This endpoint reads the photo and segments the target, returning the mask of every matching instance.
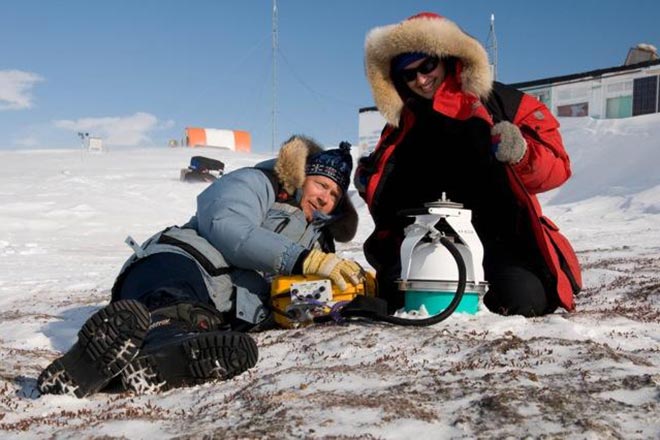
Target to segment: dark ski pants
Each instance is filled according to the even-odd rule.
[[[503,315],[521,315],[527,317],[540,316],[554,312],[559,304],[556,295],[548,276],[528,262],[514,255],[509,255],[502,253],[485,261],[484,268],[486,278],[489,284],[489,288],[483,299],[484,304],[490,311]]]
[[[179,308],[183,304],[194,306],[196,310],[201,308],[215,315],[214,321],[229,324],[233,330],[246,331],[255,327],[255,321],[240,319],[236,317],[235,291],[232,295],[233,306],[229,311],[219,312],[211,298],[199,267],[192,259],[176,253],[164,252],[151,255],[134,263],[121,277],[113,290],[112,302],[122,299],[134,299],[144,303],[151,313],[161,314],[172,306]],[[264,303],[269,297],[269,284],[255,271],[237,270],[232,273],[232,283],[247,292],[266,292],[268,298],[260,300]]]
[[[151,311],[171,305],[184,302],[197,303],[213,306],[213,304],[199,269],[194,261],[182,255],[174,253],[156,253],[136,262],[128,269],[113,296],[113,301],[124,299],[134,299],[143,303]]]

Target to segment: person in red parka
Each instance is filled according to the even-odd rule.
[[[489,287],[483,302],[490,311],[506,315],[538,316],[551,313],[560,306],[571,312],[574,308],[574,295],[582,288],[579,263],[568,241],[553,223],[543,215],[535,194],[558,187],[571,176],[570,162],[558,130],[559,124],[548,109],[533,97],[493,80],[486,52],[481,44],[448,19],[433,13],[420,13],[400,23],[375,28],[367,34],[365,48],[365,68],[376,105],[387,122],[374,152],[361,160],[354,178],[356,187],[367,203],[376,228],[364,244],[365,257],[377,272],[380,297],[387,300],[390,312],[403,305],[403,294],[398,291],[396,282],[401,274],[399,248],[404,236],[404,228],[414,220],[399,214],[402,210],[423,207],[424,203],[438,200],[442,194],[472,210],[473,224],[484,246],[484,271]]]

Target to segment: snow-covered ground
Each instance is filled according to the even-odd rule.
[[[542,318],[503,317],[482,310],[475,315],[456,314],[440,324],[425,328],[408,328],[366,323],[268,331],[255,335],[261,355],[257,367],[231,380],[145,396],[101,393],[85,399],[53,395],[39,396],[34,386],[40,370],[74,343],[79,326],[95,311],[107,303],[114,276],[131,251],[122,241],[130,234],[139,242],[165,226],[184,223],[194,211],[195,197],[205,185],[182,183],[177,178],[193,154],[222,159],[230,170],[255,163],[265,156],[236,154],[210,149],[112,150],[99,154],[76,150],[0,151],[0,438],[76,438],[91,437],[166,438],[493,438],[660,439],[660,171],[660,114],[621,120],[564,119],[562,132],[573,161],[574,177],[563,187],[543,196],[545,211],[572,241],[583,265],[585,286],[574,313],[559,312]],[[359,248],[372,227],[365,206],[353,195],[362,220],[356,240],[340,248],[341,254],[365,262]]]

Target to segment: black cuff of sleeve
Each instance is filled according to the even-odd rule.
[[[291,275],[299,275],[303,274],[303,263],[305,259],[306,259],[310,252],[310,250],[303,250],[296,261],[293,267]]]

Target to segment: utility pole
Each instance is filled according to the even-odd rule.
[[[273,0],[272,19],[272,116],[272,129],[271,152],[274,155],[277,138],[277,69],[278,35],[278,20],[277,1]]]
[[[494,14],[491,14],[489,35],[487,40],[486,47],[490,63],[493,80],[497,80],[498,55],[497,42],[495,32],[495,19]]]

